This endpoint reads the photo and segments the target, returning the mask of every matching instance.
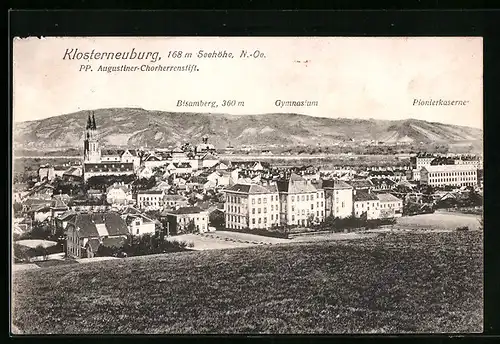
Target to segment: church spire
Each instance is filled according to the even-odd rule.
[[[92,125],[91,121],[91,117],[89,113],[86,127],[86,129],[90,129],[91,127],[91,123]]]

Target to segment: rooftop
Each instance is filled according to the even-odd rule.
[[[378,199],[382,202],[402,202],[402,200],[393,195],[388,193],[383,193],[385,194],[379,194],[377,195]]]
[[[238,183],[225,190],[225,191],[232,192],[236,192],[252,194],[263,194],[276,193],[275,187],[266,187],[256,184],[248,184]]]
[[[374,201],[380,200],[379,199],[375,194],[364,191],[358,191],[353,195],[353,199],[355,202]]]
[[[477,169],[474,165],[464,164],[455,164],[453,165],[434,165],[422,167],[421,171],[422,170],[426,169],[425,170],[429,172],[440,172],[461,171],[468,171],[477,170]]]

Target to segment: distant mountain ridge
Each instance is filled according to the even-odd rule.
[[[443,143],[451,143],[482,140],[483,131],[480,129],[425,121],[414,119],[392,121],[388,120],[370,120],[338,118],[327,118],[288,113],[282,113],[255,115],[233,115],[213,113],[191,113],[152,111],[136,108],[111,108],[107,109],[88,110],[27,122],[14,123],[14,148],[43,149],[77,148],[82,145],[83,134],[88,114],[94,112],[103,145],[110,147],[156,147],[163,148],[179,145],[184,142],[199,143],[202,136],[208,135],[209,142],[220,148],[228,146],[255,145],[255,144],[288,146],[300,144],[311,145],[330,145],[345,141],[375,140],[390,143],[404,142]]]

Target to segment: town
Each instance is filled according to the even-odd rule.
[[[217,150],[205,135],[200,143],[184,143],[170,149],[107,149],[102,143],[97,118],[93,114],[88,116],[83,141],[83,155],[79,163],[38,165],[36,178],[15,179],[13,186],[13,209],[14,261],[20,263],[36,260],[93,258],[107,256],[120,257],[170,252],[197,248],[198,244],[175,239],[191,233],[210,240],[243,241],[226,233],[244,233],[262,237],[286,239],[308,233],[323,232],[344,232],[392,225],[400,218],[432,213],[438,210],[459,211],[482,215],[483,170],[481,157],[470,154],[440,154],[416,153],[397,165],[321,168],[311,165],[285,166],[257,160],[229,160],[220,158]]]

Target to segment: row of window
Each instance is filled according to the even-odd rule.
[[[245,218],[241,216],[227,215],[226,218],[227,222],[239,223],[243,223],[243,225],[246,221]],[[279,215],[277,214],[271,214],[270,216],[270,220],[272,221],[276,221],[279,220]],[[256,218],[252,218],[251,220],[252,224],[255,224],[256,222]],[[264,217],[263,223],[267,223],[267,217]],[[262,218],[258,218],[258,223],[262,223]]]
[[[465,181],[465,182],[477,180],[475,179],[477,178],[473,177],[458,178],[456,177],[452,177],[448,178],[430,178],[430,182],[440,183],[455,182],[461,182]]]
[[[307,195],[297,195],[297,202],[300,201],[305,201],[314,200],[314,194],[308,195],[310,194],[305,194]],[[319,193],[317,196],[317,198],[323,198],[323,193]],[[295,201],[295,197],[293,194],[291,197],[291,202],[293,202]]]
[[[456,171],[452,172],[439,172],[429,173],[429,177],[442,177],[461,176],[471,176],[476,174],[476,172],[474,171]]]

